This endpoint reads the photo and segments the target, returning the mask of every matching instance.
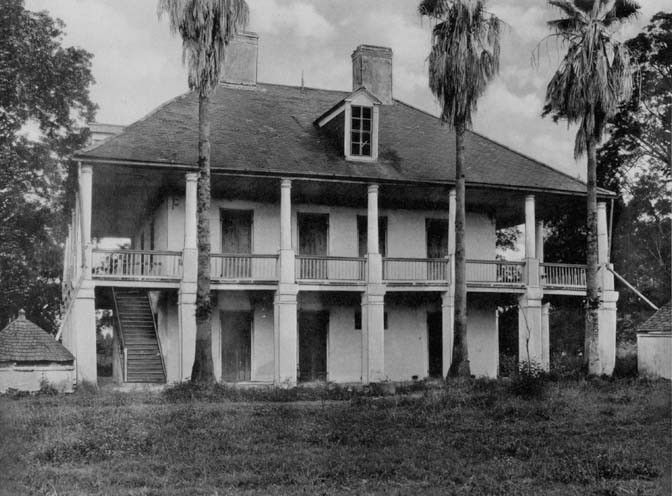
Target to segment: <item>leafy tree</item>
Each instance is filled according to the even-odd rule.
[[[620,273],[655,303],[661,305],[670,300],[670,226],[672,218],[672,13],[661,12],[653,16],[645,30],[626,42],[637,68],[635,90],[631,98],[609,122],[608,130],[610,136],[598,153],[598,160],[601,166],[612,165],[618,172],[618,182],[628,202],[622,206],[614,234],[613,259]],[[628,313],[637,313],[643,305],[629,289],[623,289],[619,307]]]
[[[587,293],[586,304],[585,359],[589,374],[612,373],[603,369],[599,359],[598,346],[598,311],[600,304],[598,276],[597,221],[597,146],[602,139],[608,119],[616,113],[620,104],[630,98],[632,91],[632,71],[628,49],[612,37],[614,28],[631,18],[638,12],[639,6],[631,0],[548,0],[550,4],[562,11],[565,16],[556,20],[549,21],[549,26],[568,46],[567,52],[547,88],[544,115],[552,114],[555,120],[562,119],[579,124],[574,151],[575,158],[587,154],[587,220],[586,225]]]
[[[211,342],[210,251],[210,239],[209,216],[211,200],[210,159],[210,100],[216,89],[222,69],[226,48],[235,35],[246,26],[249,11],[245,0],[159,0],[158,7],[159,16],[167,14],[172,32],[180,35],[183,41],[183,59],[188,65],[188,83],[191,90],[197,90],[199,97],[199,127],[197,199],[198,258],[196,312],[196,349],[191,378],[192,382],[213,382],[214,376]]]
[[[89,100],[89,88],[93,81],[91,73],[91,54],[81,49],[62,46],[63,22],[51,18],[46,12],[31,12],[24,8],[23,0],[4,0],[0,14],[0,328],[23,307],[29,318],[47,330],[55,330],[59,314],[62,261],[62,248],[59,241],[65,237],[63,232],[68,209],[67,185],[73,176],[74,164],[69,158],[72,152],[84,146],[88,137],[84,124],[93,119],[96,106]]]
[[[450,375],[470,376],[467,343],[467,302],[465,234],[465,210],[466,178],[464,160],[464,134],[472,122],[472,113],[476,110],[478,98],[484,93],[488,83],[498,73],[500,48],[499,39],[502,24],[499,18],[485,11],[485,0],[422,0],[419,6],[419,13],[433,21],[432,45],[429,57],[429,87],[442,106],[441,120],[455,130],[456,157],[455,276],[455,295],[454,344]]]

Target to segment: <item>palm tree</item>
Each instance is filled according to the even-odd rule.
[[[598,320],[598,311],[600,303],[598,272],[597,221],[596,146],[600,143],[607,120],[615,114],[620,103],[629,99],[632,92],[632,72],[628,51],[625,45],[617,42],[613,37],[614,28],[636,15],[639,7],[635,1],[626,0],[549,0],[549,4],[564,12],[564,17],[548,22],[550,27],[568,46],[567,52],[547,87],[544,115],[551,114],[555,120],[562,119],[579,124],[574,150],[575,159],[587,153],[587,294],[586,303],[584,359],[589,374],[612,373],[603,369],[599,361],[598,344],[599,329]]]
[[[191,378],[192,382],[212,382],[214,378],[211,344],[210,250],[209,214],[210,210],[210,118],[209,114],[210,100],[216,89],[222,69],[227,46],[239,31],[243,30],[247,22],[249,11],[245,0],[159,0],[158,7],[159,18],[165,13],[169,19],[171,33],[178,33],[183,41],[183,60],[188,66],[188,83],[191,90],[197,90],[199,98],[199,126],[197,200],[198,258],[196,310],[196,349]]]
[[[499,37],[502,24],[498,18],[485,10],[485,0],[422,0],[419,6],[419,14],[428,18],[434,23],[432,30],[432,45],[429,57],[429,86],[442,107],[441,120],[455,130],[456,144],[456,180],[455,253],[455,292],[454,341],[453,354],[449,375],[454,376],[470,376],[467,343],[467,299],[465,243],[465,189],[464,138],[466,130],[472,123],[472,113],[476,110],[478,98],[484,93],[487,85],[499,71],[499,56],[500,50]]]

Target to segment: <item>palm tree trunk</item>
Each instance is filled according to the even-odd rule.
[[[598,317],[600,302],[598,274],[597,212],[596,155],[596,144],[594,138],[588,135],[587,140],[587,259],[586,276],[587,290],[585,324],[584,363],[589,374],[601,374],[600,360],[598,348],[599,326]]]
[[[210,117],[209,113],[210,103],[210,96],[201,91],[199,95],[199,128],[198,161],[199,173],[197,185],[197,248],[198,254],[197,277],[196,314],[196,337],[195,358],[191,378],[192,382],[214,382],[214,374],[211,344],[211,317],[210,274],[210,214],[211,192],[210,169]]]
[[[464,136],[467,127],[463,121],[456,124],[455,128],[456,138],[456,204],[455,227],[455,287],[454,310],[454,338],[453,355],[449,375],[454,376],[470,376],[470,371],[467,342],[467,303],[465,238],[466,208],[465,202],[466,194],[466,184],[464,166]]]

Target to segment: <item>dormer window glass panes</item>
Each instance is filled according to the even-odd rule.
[[[358,106],[352,105],[351,135],[351,155],[356,156],[371,157],[372,111],[372,107]]]

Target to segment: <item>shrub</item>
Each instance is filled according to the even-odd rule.
[[[59,391],[44,377],[40,381],[40,388],[38,392],[39,395],[53,396],[57,395]]]
[[[515,354],[509,354],[501,353],[499,357],[499,377],[511,377],[516,373],[518,365],[518,360]]]
[[[632,354],[625,356],[617,356],[615,362],[615,366],[613,376],[616,378],[634,378],[638,376],[637,358],[637,354]]]
[[[542,399],[545,395],[548,377],[546,373],[538,363],[532,361],[528,361],[520,364],[516,373],[512,378],[509,388],[510,392],[525,399]]]
[[[550,358],[550,368],[549,379],[554,380],[579,380],[583,375],[583,360],[582,356],[563,353],[553,353]]]

